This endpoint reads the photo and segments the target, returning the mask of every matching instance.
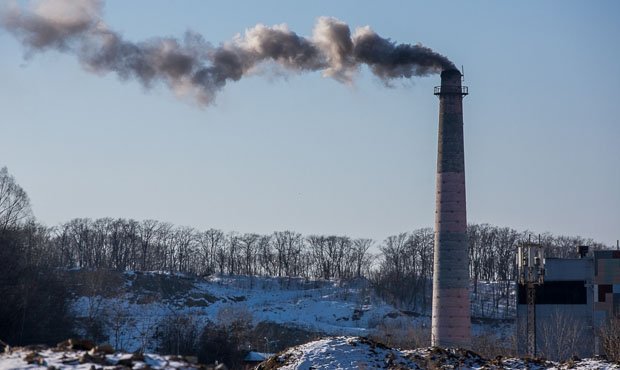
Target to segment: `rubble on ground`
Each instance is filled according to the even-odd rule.
[[[402,350],[388,347],[378,342],[363,337],[332,337],[322,339],[291,348],[273,356],[266,361],[259,365],[258,369],[264,370],[280,369],[285,370],[336,369],[390,369],[394,370],[411,369],[486,369],[490,370],[511,369],[520,369],[539,370],[548,369],[561,370],[566,369],[589,370],[620,370],[620,364],[613,363],[602,359],[580,359],[574,358],[561,363],[549,361],[541,358],[510,358],[498,357],[491,359],[486,359],[472,351],[463,349],[431,347],[412,350]]]
[[[109,344],[96,345],[92,341],[86,340],[69,339],[60,343],[54,347],[39,345],[33,345],[21,347],[15,347],[5,346],[4,353],[0,353],[0,370],[17,369],[37,369],[58,370],[71,369],[90,370],[159,369],[178,369],[225,370],[224,366],[209,365],[199,364],[196,356],[172,356],[152,354],[116,352]]]

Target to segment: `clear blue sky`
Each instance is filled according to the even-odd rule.
[[[51,226],[75,217],[103,217],[152,218],[202,229],[213,227],[229,231],[268,233],[288,228],[305,234],[330,233],[381,240],[395,233],[433,225],[438,103],[433,91],[439,76],[416,79],[387,89],[364,68],[352,88],[322,77],[320,73],[281,77],[255,76],[228,85],[219,95],[215,105],[202,110],[177,99],[163,86],[145,92],[139,83],[86,73],[74,58],[53,51],[24,60],[22,48],[12,36],[0,30],[0,166],[6,166],[30,195],[36,217]],[[187,28],[202,33],[207,40],[217,44],[258,23],[271,24],[287,23],[297,34],[310,35],[317,16],[335,16],[354,27],[369,25],[380,34],[399,42],[422,43],[465,66],[466,82],[471,94],[464,99],[468,220],[541,232],[585,236],[612,245],[620,236],[620,119],[618,99],[620,86],[620,1],[423,2],[399,1],[267,1],[228,2],[143,0],[130,2],[118,0],[105,3],[104,21],[134,42],[154,36],[181,36]]]

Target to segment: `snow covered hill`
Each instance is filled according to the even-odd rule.
[[[190,325],[186,331],[200,334],[205,325],[243,317],[258,328],[252,335],[254,340],[249,349],[267,352],[273,352],[325,336],[365,336],[379,339],[392,346],[428,345],[430,338],[430,317],[398,309],[377,297],[367,280],[341,281],[310,281],[299,278],[228,276],[193,277],[159,272],[121,272],[105,270],[72,270],[65,273],[65,279],[73,294],[70,306],[76,325],[76,335],[102,343],[107,342],[115,348],[133,352],[173,351],[160,346],[163,331],[179,323]],[[492,333],[485,339],[496,345],[510,346],[513,325],[511,320],[473,320],[473,335]]]
[[[380,322],[402,316],[398,310],[376,297],[365,280],[347,282],[329,281],[306,281],[302,279],[233,277],[223,277],[197,278],[153,272],[146,273],[134,272],[121,273],[108,271],[104,273],[80,270],[68,272],[67,280],[73,281],[74,298],[71,303],[71,310],[81,329],[80,335],[91,337],[87,331],[89,323],[100,318],[106,318],[102,325],[104,339],[115,347],[131,351],[140,350],[155,351],[155,343],[150,339],[158,325],[180,316],[189,317],[200,327],[211,321],[225,320],[227,316],[247,315],[254,324],[266,322],[296,327],[322,335],[368,335]],[[268,351],[273,348],[263,348]]]
[[[536,359],[496,358],[491,360],[485,359],[471,351],[456,349],[424,348],[405,351],[388,347],[364,338],[356,337],[333,337],[315,341],[291,348],[271,358],[259,366],[259,370],[270,370],[274,369],[289,370],[331,369],[471,369],[529,369],[533,370],[552,369],[560,369],[603,370],[620,369],[620,365],[597,359],[572,360],[560,363]]]

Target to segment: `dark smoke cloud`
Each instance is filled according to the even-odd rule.
[[[374,74],[387,83],[393,79],[430,75],[455,66],[447,58],[422,45],[398,44],[377,34],[367,26],[358,29],[352,34],[348,24],[333,18],[320,17],[310,38],[302,37],[291,31],[285,25],[267,26],[259,24],[231,40],[216,46],[205,41],[201,35],[188,31],[181,40],[170,38],[155,38],[142,42],[127,41],[118,33],[108,28],[101,18],[104,0],[39,0],[25,8],[13,2],[0,12],[0,25],[15,36],[26,48],[28,55],[51,49],[76,55],[86,70],[100,74],[115,73],[122,79],[135,79],[148,88],[162,81],[178,95],[191,97],[204,106],[214,101],[216,93],[230,81],[236,81],[249,74],[256,72],[263,62],[272,62],[291,72],[318,71],[343,83],[351,83],[362,64],[368,65]]]
[[[454,64],[446,57],[420,44],[413,45],[407,44],[396,44],[388,39],[383,38],[378,35],[368,27],[357,29],[357,31],[353,39],[354,45],[353,50],[353,54],[356,61],[369,65],[374,74],[383,79],[402,78],[410,78],[414,76],[420,76],[440,72],[444,69],[455,68]]]

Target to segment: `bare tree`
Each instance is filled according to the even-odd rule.
[[[620,314],[610,318],[599,329],[598,333],[602,348],[605,354],[609,360],[620,361]]]
[[[0,170],[0,230],[4,230],[10,228],[14,228],[27,218],[32,217],[29,198],[26,192],[21,186],[17,184],[13,176],[9,174],[6,167],[2,167]]]
[[[274,256],[273,251],[271,247],[271,236],[265,235],[261,236],[258,242],[258,259],[261,272],[263,275],[272,276],[275,274],[276,268],[275,269],[276,264],[274,260]]]
[[[173,256],[174,258],[172,247],[174,234],[173,231],[173,224],[167,223],[161,223],[157,230],[155,246],[153,255],[155,258],[153,269],[171,271],[173,270]]]
[[[273,245],[276,252],[278,276],[284,276],[289,277],[298,276],[299,270],[299,264],[300,258],[304,245],[302,236],[298,233],[290,231],[284,231],[280,232],[274,232],[272,239]]]
[[[414,231],[411,236],[407,244],[410,248],[409,253],[415,261],[414,274],[416,276],[414,288],[418,299],[414,300],[414,307],[420,301],[422,311],[426,310],[430,304],[430,285],[432,280],[433,268],[434,232],[431,228],[423,228]]]
[[[363,272],[365,272],[369,269],[370,263],[370,256],[367,251],[374,245],[374,241],[371,239],[356,239],[353,243],[352,258],[354,265],[355,273],[355,277],[358,278],[364,276]]]
[[[163,353],[181,355],[195,355],[200,333],[200,323],[198,317],[190,313],[184,313],[171,310],[170,314],[162,318],[156,329],[156,333],[159,338],[157,351]]]
[[[574,355],[580,355],[584,350],[584,346],[593,344],[589,341],[585,341],[586,329],[583,322],[575,319],[567,310],[555,309],[550,317],[540,322],[540,337],[539,346],[541,354],[549,359],[561,361],[565,360]]]
[[[240,244],[240,236],[235,232],[229,232],[226,239],[227,239],[228,253],[227,259],[228,265],[228,274],[234,275],[238,273],[238,267],[239,263],[237,253],[238,255]]]
[[[256,246],[260,237],[258,234],[250,233],[245,233],[240,237],[241,251],[243,263],[242,274],[253,276],[255,271]]]
[[[145,220],[140,223],[138,229],[138,234],[140,242],[140,268],[142,271],[151,270],[151,265],[150,254],[155,240],[160,223],[155,220]]]
[[[225,239],[222,231],[214,229],[210,229],[204,232],[203,232],[198,235],[198,246],[200,250],[201,262],[202,265],[200,270],[202,275],[210,275],[216,271],[217,259],[218,251],[223,248]]]
[[[312,235],[306,238],[309,246],[315,271],[314,275],[320,278],[329,279],[331,276],[331,260],[327,256],[326,247],[327,241],[325,236],[317,235]]]
[[[190,262],[196,250],[196,230],[189,227],[181,227],[176,230],[174,234],[174,250],[176,257],[176,271],[183,272],[192,272],[190,266]]]
[[[125,345],[124,338],[129,334],[136,330],[135,326],[137,320],[130,315],[127,302],[118,301],[112,306],[107,308],[105,315],[108,319],[111,328],[114,341],[114,347],[118,350],[123,350]]]

